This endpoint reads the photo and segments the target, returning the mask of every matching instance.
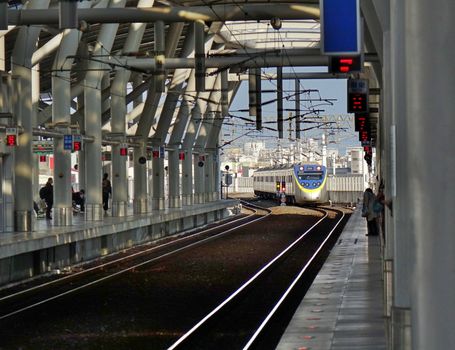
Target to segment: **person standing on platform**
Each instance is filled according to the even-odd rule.
[[[51,215],[53,204],[53,179],[50,177],[45,185],[40,191],[40,196],[46,203],[46,219],[50,220],[52,219]]]
[[[367,236],[377,236],[379,232],[377,220],[378,214],[374,209],[374,206],[376,201],[376,197],[373,192],[371,188],[367,188],[364,193],[363,197],[363,201],[362,216],[366,218],[368,231]]]
[[[103,204],[103,208],[105,212],[105,214],[107,214],[109,197],[111,195],[112,191],[111,183],[109,179],[108,178],[108,174],[106,173],[104,173],[102,183],[102,190]]]

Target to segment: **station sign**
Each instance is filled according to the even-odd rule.
[[[320,0],[321,32],[321,52],[325,55],[357,55],[361,53],[361,32],[360,9],[359,0]]]
[[[54,148],[54,142],[49,140],[41,140],[37,141],[33,141],[33,153],[35,154],[42,155],[46,155],[53,154]]]
[[[165,150],[164,146],[160,146],[159,149],[159,158],[164,159],[165,157]]]
[[[66,150],[72,151],[73,149],[73,135],[69,134],[65,134],[63,138],[63,149]]]

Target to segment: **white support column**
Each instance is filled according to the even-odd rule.
[[[112,148],[112,185],[113,189],[112,200],[112,215],[119,217],[126,216],[128,204],[128,186],[127,169],[128,157],[120,156],[120,145],[114,145]],[[131,71],[124,69],[119,69],[111,87],[111,124],[112,132],[117,136],[120,141],[125,141],[127,108],[126,107],[126,87],[131,75]],[[131,23],[128,35],[122,51],[124,53],[137,51],[143,36],[146,27],[146,23]],[[154,0],[141,0],[138,5],[138,8],[143,7],[149,7],[153,6]],[[142,77],[139,73],[134,76],[133,87],[142,83]],[[140,95],[139,99],[143,98]]]
[[[451,153],[455,136],[455,86],[454,82],[455,70],[453,63],[455,55],[455,47],[449,43],[455,35],[455,28],[451,14],[455,13],[455,2],[447,1],[437,5],[425,0],[404,0],[404,32],[405,64],[400,68],[405,69],[406,113],[397,117],[403,117],[407,135],[405,142],[407,161],[403,170],[407,181],[404,193],[397,193],[398,210],[396,214],[408,219],[409,226],[397,225],[397,235],[405,234],[409,239],[407,248],[416,253],[408,262],[411,266],[411,282],[409,290],[411,294],[412,348],[416,350],[433,349],[455,349],[455,337],[451,328],[455,321],[455,275],[454,271],[455,261],[455,208],[453,178],[455,180],[455,158]],[[397,146],[401,146],[402,139]]]
[[[203,116],[197,139],[194,146],[194,172],[195,176],[194,183],[194,191],[196,203],[203,203],[207,201],[206,187],[205,183],[207,179],[206,174],[208,170],[207,159],[207,151],[205,146],[215,117],[215,111],[212,109],[217,108],[213,103],[209,103],[206,111]],[[212,101],[213,93],[212,93],[208,101]]]
[[[54,72],[52,76],[52,93],[53,97],[52,112],[52,119],[53,123],[65,123],[69,125],[71,121],[70,111],[71,107],[70,91],[71,87],[70,70],[74,59],[67,57],[75,55],[80,37],[80,33],[76,30],[67,29],[63,33],[63,38],[53,65]],[[71,181],[71,150],[63,150],[63,138],[54,138],[54,211],[53,216],[55,225],[67,226],[72,224],[72,204]],[[65,133],[72,133],[67,127]]]
[[[201,204],[205,202],[204,194],[205,186],[205,172],[204,174],[205,166],[205,161],[201,160],[203,155],[198,152],[193,153],[194,184],[194,204]]]
[[[148,140],[149,134],[152,126],[156,121],[156,114],[161,96],[155,87],[155,80],[151,78],[149,85],[147,96],[138,126],[136,132],[136,136],[141,136],[144,146]],[[147,197],[147,187],[145,186],[147,182],[147,174],[142,172],[146,172],[146,168],[137,162],[137,158],[135,158],[134,165],[134,169],[135,183],[138,176],[141,184],[135,185],[134,204],[135,212],[146,212],[148,208],[140,207],[145,205],[142,199],[145,191]],[[166,57],[172,57],[175,53],[177,41],[183,28],[180,24],[172,25],[167,38],[165,54]],[[138,155],[146,151],[145,150],[135,150],[135,155]]]
[[[174,73],[172,80],[171,80],[164,104],[157,124],[155,133],[152,137],[152,143],[155,148],[164,147],[167,134],[172,120],[174,116],[178,100],[182,92],[184,85],[190,74],[191,70],[187,69],[177,69]],[[164,209],[165,200],[164,197],[164,158],[154,158],[152,162],[153,173],[152,196],[152,209]],[[187,35],[182,52],[182,57],[194,57],[194,35],[192,31]],[[210,40],[210,46],[213,40],[213,36]]]
[[[193,153],[192,153],[194,141],[197,135],[198,130],[202,116],[199,104],[197,103],[193,108],[191,112],[191,118],[186,131],[185,137],[182,148],[184,152],[184,159],[182,165],[182,197],[183,205],[191,205],[194,203],[193,188]]]
[[[183,162],[182,196],[184,206],[185,205],[190,205],[197,200],[193,196],[193,187],[192,174],[193,170],[191,170],[192,162],[194,161],[193,156],[193,145],[195,141],[202,123],[202,115],[201,111],[206,109],[207,102],[210,98],[210,91],[199,93],[194,92],[192,96],[188,91],[192,91],[191,85],[195,80],[190,78],[188,83],[187,92],[187,98],[196,100],[196,104],[191,113],[191,117],[184,139],[182,148],[185,153],[185,159]],[[209,75],[206,81],[206,86],[212,91],[216,77],[215,75]],[[214,71],[214,69],[212,69],[207,71],[210,73]],[[195,173],[198,169],[194,169]]]
[[[40,77],[39,64],[32,70],[32,86],[33,84],[32,93],[33,109],[37,111],[38,109],[40,98]],[[39,193],[40,188],[39,185],[39,157],[36,153],[32,155],[33,163],[32,167],[33,169],[32,182],[33,192],[32,190],[33,195],[33,199],[37,204],[40,200]],[[37,127],[37,117],[32,122],[32,127]],[[33,140],[37,139],[36,135]],[[33,219],[36,215],[32,215]]]
[[[33,183],[32,176],[33,172],[32,168],[33,164],[32,143],[32,120],[36,119],[37,111],[33,109],[32,94],[32,87],[31,58],[39,36],[40,29],[35,27],[24,27],[19,30],[12,56],[12,74],[16,77],[15,84],[14,93],[21,97],[16,102],[14,107],[14,117],[17,125],[23,127],[23,132],[18,138],[19,145],[16,148],[14,170],[15,175],[14,190],[15,211],[14,215],[15,223],[15,231],[24,232],[33,230],[32,212],[33,208]],[[43,1],[35,3],[38,8],[48,8],[48,2]]]
[[[152,171],[153,175],[152,188],[152,209],[157,210],[161,210],[165,208],[164,203],[164,157],[161,157],[161,151],[158,158],[153,157],[152,162]],[[159,150],[158,146],[155,150]]]
[[[86,76],[84,83],[85,99],[84,107],[85,111],[85,129],[88,134],[94,138],[94,142],[86,144],[85,158],[86,174],[86,220],[91,220],[98,221],[103,219],[102,196],[102,172],[101,149],[101,141],[102,136],[101,131],[102,103],[101,93],[102,85],[103,73],[100,69],[104,66],[97,62],[91,62],[89,67],[90,69]],[[93,51],[93,55],[105,55],[110,52],[113,44],[118,27],[118,24],[103,24],[98,35],[97,42]],[[110,3],[110,7],[124,7],[126,0],[115,0]]]
[[[134,165],[134,191],[133,210],[135,214],[142,214],[148,212],[147,170],[146,151],[146,145],[142,143],[142,146],[134,149],[133,155]]]
[[[5,71],[6,58],[5,53],[5,38],[4,36],[0,36],[0,71]]]
[[[179,149],[184,131],[186,125],[189,117],[189,110],[187,100],[183,99],[180,105],[179,110],[174,125],[169,142],[170,149],[168,152],[168,163],[169,185],[169,208],[178,208],[182,206],[182,203],[180,191],[180,168]]]
[[[393,218],[390,210],[386,209],[387,219],[391,219],[390,226],[387,221],[387,232],[393,231],[397,233],[393,237],[394,250],[392,271],[393,275],[393,295],[391,315],[391,349],[413,350],[411,339],[411,291],[413,287],[411,280],[412,267],[414,259],[414,244],[410,245],[412,241],[412,217],[408,214],[410,209],[408,205],[409,175],[407,171],[409,159],[409,154],[414,151],[407,148],[408,131],[406,113],[406,71],[402,68],[406,66],[406,58],[404,49],[405,43],[405,21],[404,2],[400,0],[392,0],[390,4],[391,28],[391,58],[392,94],[392,122],[389,129],[384,132],[389,133],[390,151],[389,155],[390,163],[390,178],[386,187],[386,198],[392,199],[393,207]],[[399,139],[399,147],[396,146]],[[388,234],[386,240],[390,239]]]

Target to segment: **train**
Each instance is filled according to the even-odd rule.
[[[264,198],[285,198],[286,202],[290,204],[309,205],[316,205],[323,204],[328,202],[328,194],[326,186],[327,176],[327,168],[323,165],[312,163],[300,163],[296,164],[275,167],[260,168],[253,173],[253,188],[256,196]]]

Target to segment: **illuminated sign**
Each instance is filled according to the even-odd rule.
[[[6,128],[6,145],[12,147],[13,147],[18,145],[17,134],[17,129],[15,128]]]
[[[354,118],[355,126],[355,131],[357,131],[366,130],[368,127],[369,129],[369,118],[368,114],[358,114],[356,113]]]
[[[347,101],[348,99],[347,113],[364,113],[368,112],[368,94],[369,90],[368,87],[368,83],[366,79],[348,79],[348,96]]]
[[[72,151],[81,151],[82,149],[82,139],[81,135],[73,135],[72,146]]]
[[[127,156],[128,154],[128,149],[127,145],[124,145],[124,144],[120,146],[120,156]]]
[[[53,154],[54,143],[53,141],[45,140],[36,140],[38,141],[33,141],[33,153],[41,155]]]
[[[329,70],[332,73],[345,73],[362,72],[362,56],[354,56],[350,57],[344,56],[332,56],[330,61]]]

